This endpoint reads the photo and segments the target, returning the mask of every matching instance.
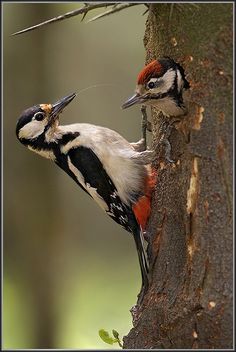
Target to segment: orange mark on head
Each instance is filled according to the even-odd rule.
[[[46,113],[50,113],[52,109],[52,104],[40,104],[40,108],[46,112]]]
[[[139,83],[137,84],[143,84],[149,80],[152,76],[159,76],[162,70],[162,65],[156,60],[154,60],[143,68],[143,70],[139,73],[137,82]]]
[[[156,172],[153,168],[150,173],[147,177],[146,179],[145,190],[145,194],[141,197],[139,199],[133,206],[132,208],[138,223],[141,226],[142,230],[145,230],[147,222],[151,212],[151,195],[156,183]]]

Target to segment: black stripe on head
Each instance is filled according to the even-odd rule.
[[[184,82],[183,88],[188,89],[190,88],[190,84],[189,83],[185,77],[185,72],[183,68],[180,64],[176,63],[176,66],[178,70],[179,70],[181,75]]]
[[[163,57],[158,60],[161,65],[163,69],[163,71],[162,75],[169,69],[171,68],[175,68],[176,64],[174,60],[169,57]]]
[[[170,57],[166,56],[158,60],[162,66],[164,71],[164,74],[168,69],[172,68],[177,69],[179,70],[181,75],[184,82],[183,88],[188,89],[190,88],[190,85],[185,76],[185,72],[184,69],[180,64],[176,62],[172,59]]]
[[[40,105],[36,105],[34,106],[29,108],[23,111],[21,115],[18,120],[16,127],[16,135],[18,136],[20,129],[25,126],[25,125],[31,121],[36,112],[44,112],[40,107]]]

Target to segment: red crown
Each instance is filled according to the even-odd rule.
[[[139,73],[138,78],[138,84],[143,84],[147,82],[152,76],[156,74],[157,76],[160,75],[160,74],[162,70],[162,65],[156,60],[154,60],[143,68],[143,70]]]

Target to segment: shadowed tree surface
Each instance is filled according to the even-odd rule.
[[[186,98],[189,103],[189,113],[184,122],[172,131],[170,140],[172,147],[172,158],[177,162],[173,165],[156,161],[158,171],[157,184],[152,203],[152,214],[148,227],[150,238],[149,250],[152,268],[150,275],[150,287],[141,306],[136,306],[133,310],[134,327],[124,339],[124,349],[147,348],[233,348],[232,331],[233,327],[232,308],[232,212],[232,42],[232,4],[151,4],[147,22],[144,42],[147,54],[147,63],[157,57],[170,56],[183,65],[192,88]],[[153,144],[158,142],[158,127],[161,116],[152,108],[153,130]]]

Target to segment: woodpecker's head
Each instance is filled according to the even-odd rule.
[[[16,133],[17,137],[23,144],[27,144],[31,141],[35,141],[43,135],[48,131],[57,127],[59,123],[59,115],[66,106],[73,100],[76,94],[74,93],[59,100],[53,104],[39,104],[25,110],[21,115],[17,123],[16,129]]]
[[[190,87],[188,82],[185,77],[184,69],[177,63],[169,57],[165,57],[154,61],[153,61],[143,68],[143,69],[138,76],[135,94],[124,103],[121,107],[124,109],[136,104],[152,105],[156,107],[165,114],[171,116],[176,116],[184,114],[186,111],[183,101],[182,93],[184,89],[188,89]]]

